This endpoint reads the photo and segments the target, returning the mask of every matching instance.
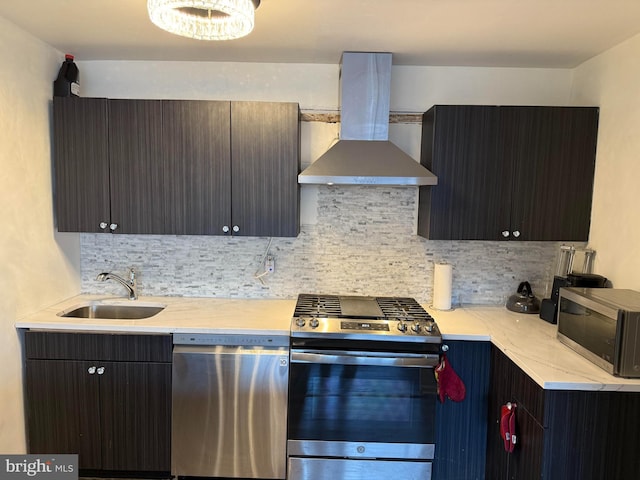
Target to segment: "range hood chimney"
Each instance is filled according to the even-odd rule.
[[[390,80],[392,57],[390,53],[344,52],[341,59],[340,80],[341,119],[340,140],[299,175],[297,180],[301,184],[333,184],[401,186],[437,185],[437,177],[388,140],[390,88]]]

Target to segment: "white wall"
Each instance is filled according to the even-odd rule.
[[[51,166],[50,118],[52,83],[63,57],[59,52],[28,35],[0,17],[0,148],[0,204],[2,224],[0,233],[0,453],[20,453],[25,451],[22,396],[21,353],[14,322],[22,316],[78,293],[80,289],[79,278],[79,235],[60,235],[55,232],[53,222]]]
[[[592,218],[589,244],[597,251],[595,270],[611,279],[615,287],[640,290],[640,218],[638,197],[640,176],[640,34],[581,65],[575,69],[572,102],[578,104],[594,104],[600,106],[600,117]]]
[[[116,98],[161,98],[284,101],[298,102],[303,110],[334,110],[338,108],[339,66],[322,64],[279,64],[212,62],[81,61],[81,96],[110,96]],[[571,90],[572,69],[550,69],[394,66],[392,70],[390,107],[392,111],[421,112],[438,103],[469,104],[527,104],[550,105],[566,104]]]

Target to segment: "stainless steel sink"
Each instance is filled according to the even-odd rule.
[[[100,319],[108,319],[131,320],[150,318],[163,310],[166,306],[159,304],[114,304],[93,302],[88,304],[77,305],[58,313],[59,316],[66,317]]]

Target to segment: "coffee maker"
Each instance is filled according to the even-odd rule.
[[[582,249],[578,251],[585,256],[582,266],[577,268],[573,266],[575,254],[577,250],[574,246],[561,245],[557,260],[552,289],[550,298],[546,298],[541,301],[540,312],[540,318],[553,324],[557,324],[557,317],[560,288],[567,287],[602,288],[606,286],[607,279],[603,276],[592,273],[593,263],[595,251],[591,249]]]

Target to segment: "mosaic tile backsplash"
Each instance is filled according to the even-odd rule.
[[[409,296],[427,304],[432,300],[434,262],[445,261],[453,265],[452,304],[503,304],[521,281],[528,280],[538,296],[543,297],[549,289],[559,242],[539,242],[429,241],[415,234],[417,191],[416,187],[322,186],[318,188],[316,224],[303,226],[297,238],[143,235],[81,234],[81,269],[83,293],[125,295],[122,287],[112,282],[103,283],[95,280],[97,274],[108,270],[125,276],[130,266],[138,271],[139,295],[263,298],[295,298],[300,292],[311,293],[398,296]],[[262,260],[268,249],[275,258],[275,273],[257,278],[263,271]]]

